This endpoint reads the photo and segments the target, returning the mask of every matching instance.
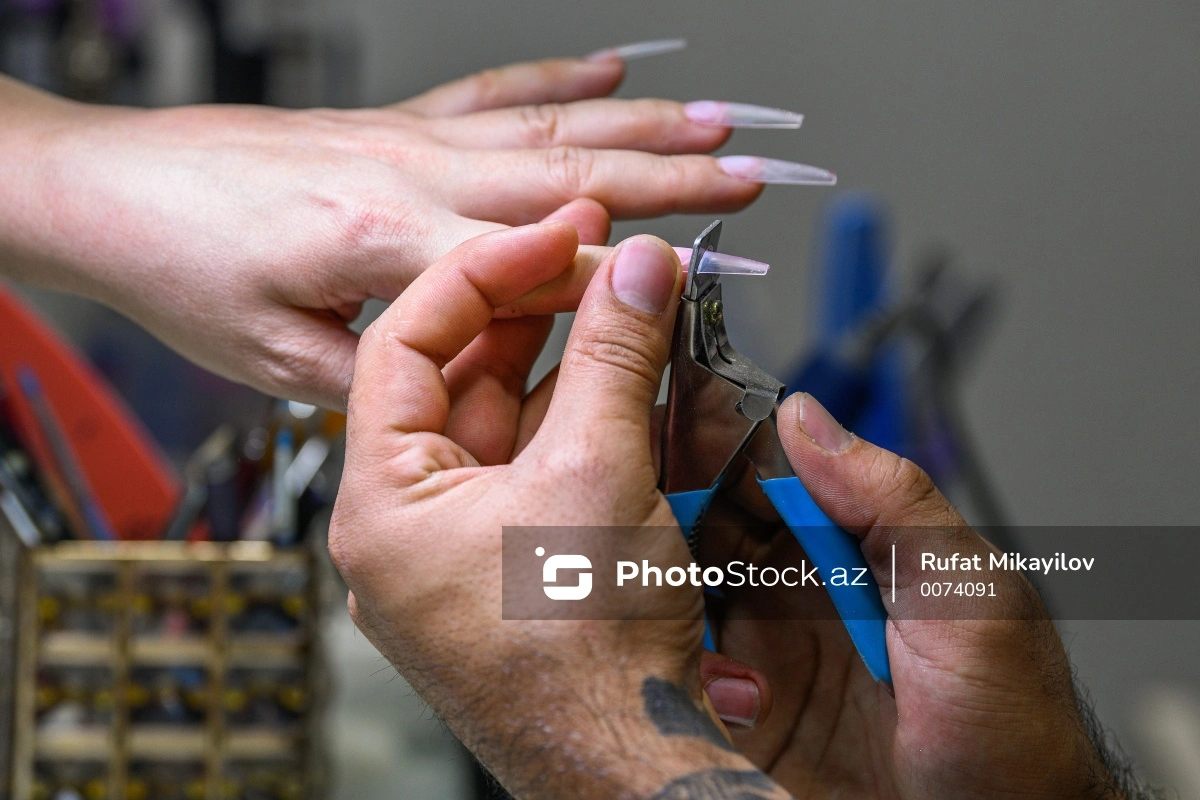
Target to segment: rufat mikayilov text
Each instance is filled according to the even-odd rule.
[[[939,556],[933,553],[923,552],[921,556],[921,571],[977,571],[1018,571],[1048,574],[1052,572],[1081,571],[1089,571],[1094,567],[1095,557],[1070,557],[1064,553],[1056,553],[1051,557],[1040,557],[1026,556],[1019,553],[992,553],[988,555],[986,569],[983,558],[980,554],[964,555],[957,553],[947,556]]]

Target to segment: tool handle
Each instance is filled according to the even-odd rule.
[[[887,616],[878,586],[867,565],[856,538],[834,524],[811,498],[797,476],[759,480],[762,488],[803,548],[810,563],[815,566],[855,646],[873,678],[890,684],[892,679],[886,644],[885,627]]]
[[[715,493],[714,489],[703,489],[669,494],[665,496],[682,531],[685,538],[688,538],[698,522],[705,514]]]
[[[715,493],[712,489],[698,490],[668,494],[666,498],[672,510],[686,540],[697,523],[707,510]],[[706,614],[703,645],[705,649],[716,652],[716,647],[709,622]]]

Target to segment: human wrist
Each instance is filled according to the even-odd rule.
[[[588,703],[571,708],[558,707],[553,714],[528,719],[506,729],[506,736],[494,738],[490,747],[464,737],[465,742],[492,774],[520,800],[557,800],[563,796],[585,800],[671,800],[686,797],[738,798],[751,786],[763,794],[754,797],[785,798],[789,796],[728,743],[717,745],[720,734],[714,729],[713,737],[665,734],[650,722],[635,720]]]
[[[475,692],[446,685],[419,689],[443,715],[445,722],[514,797],[524,800],[565,797],[610,798],[739,797],[734,788],[774,786],[743,756],[739,754],[702,707],[680,683],[625,666],[605,670],[601,664],[572,676],[561,675],[561,663],[535,656],[506,660],[505,674],[472,680]],[[762,797],[788,797],[784,791]],[[728,795],[715,791],[728,786]],[[438,703],[439,695],[452,703]]]
[[[79,216],[80,205],[72,195],[88,183],[87,172],[102,166],[87,159],[78,146],[81,139],[98,120],[126,113],[130,110],[81,104],[45,93],[0,76],[0,96],[6,108],[6,119],[0,126],[0,169],[7,177],[0,185],[0,276],[47,288],[94,296],[97,289],[93,265],[84,247],[79,247],[81,226],[88,224]]]

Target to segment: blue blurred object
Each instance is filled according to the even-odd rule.
[[[818,328],[815,350],[787,383],[789,393],[802,390],[815,396],[846,428],[882,447],[906,455],[911,448],[907,432],[907,391],[902,355],[896,346],[881,348],[865,365],[843,357],[852,337],[872,319],[885,313],[891,300],[888,268],[886,219],[882,207],[866,194],[845,194],[835,200],[829,212],[825,250],[818,273]]]
[[[990,537],[998,544],[1008,541],[1006,518],[972,438],[958,399],[957,380],[992,318],[995,288],[970,279],[950,267],[948,255],[936,251],[917,265],[917,282],[901,297],[894,296],[890,279],[885,215],[880,205],[866,195],[847,195],[836,200],[829,214],[825,255],[819,268],[816,294],[818,327],[815,347],[788,383],[789,390],[812,393],[849,431],[921,465],[950,497],[966,501],[976,524],[995,528]]]

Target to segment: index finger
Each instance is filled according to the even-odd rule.
[[[614,248],[605,246],[581,245],[572,262],[561,274],[534,289],[517,299],[497,309],[497,316],[501,318],[552,314],[575,311],[594,274]],[[690,248],[675,247],[676,251],[686,272]]]
[[[591,61],[584,59],[548,59],[543,61],[518,63],[486,70],[433,88],[422,94],[393,106],[403,110],[434,117],[453,116],[479,111],[522,105],[569,101],[606,96],[614,90],[624,76],[624,64],[618,59]]]
[[[461,244],[423,273],[365,332],[360,340],[349,400],[349,433],[355,440],[382,443],[398,435],[420,432],[443,433],[451,404],[441,369],[483,331],[499,306],[512,302],[535,287],[557,276],[570,264],[578,245],[575,228],[559,221],[485,234]]]
[[[605,246],[580,245],[574,258],[569,266],[557,276],[497,309],[496,316],[503,318],[561,313],[576,310],[594,274],[614,248]]]

